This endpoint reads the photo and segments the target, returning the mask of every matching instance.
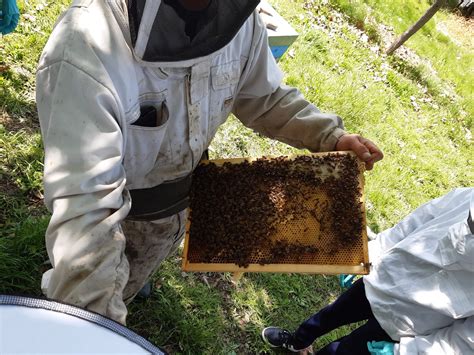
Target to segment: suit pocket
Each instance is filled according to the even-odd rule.
[[[228,63],[222,64],[211,68],[211,80],[212,90],[210,90],[210,119],[208,129],[208,137],[209,141],[212,139],[220,124],[222,124],[228,117],[233,107],[235,91],[240,78],[240,61],[233,61]]]
[[[146,95],[140,99],[140,115],[135,119],[131,119],[132,123],[127,124],[126,131],[126,143],[124,161],[124,166],[127,173],[127,178],[133,182],[135,177],[144,177],[154,168],[160,152],[168,140],[166,135],[169,121],[169,113],[163,95],[152,96]]]

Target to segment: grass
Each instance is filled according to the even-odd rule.
[[[458,186],[472,186],[474,181],[472,167],[473,57],[472,42],[459,26],[473,26],[468,23],[460,23],[455,15],[442,11],[390,58],[383,54],[383,48],[419,18],[429,5],[427,1],[395,0],[390,2],[351,0],[334,0],[329,3],[297,0],[293,1],[273,0],[273,4],[301,35],[279,64],[286,73],[285,83],[298,87],[309,100],[325,111],[336,112],[343,118],[348,131],[360,133],[378,143],[386,158],[365,176],[368,223],[377,232],[391,226],[419,205]],[[229,274],[187,273],[180,272],[180,256],[169,257],[154,277],[155,289],[151,298],[143,302],[136,301],[130,306],[129,327],[172,352],[186,354],[252,354],[269,352],[259,339],[261,327],[272,324],[294,328],[314,311],[335,299],[341,291],[334,276],[248,274],[237,284],[231,283]],[[39,56],[56,18],[70,1],[63,0],[47,3],[37,0],[19,3],[24,15],[17,32],[1,39],[0,63],[8,64],[10,69],[0,74],[0,293],[40,294],[40,279],[47,259],[43,237],[50,216],[41,203],[42,148],[34,99],[34,73]],[[231,117],[219,130],[210,149],[211,158],[289,154],[298,151],[281,143],[264,138],[243,127],[235,118]],[[316,346],[320,347],[344,334],[351,328],[345,328],[318,339]]]
[[[230,274],[216,275],[209,273],[186,274],[179,271],[180,257],[175,256],[166,261],[154,279],[155,291],[150,299],[142,302],[135,302],[130,306],[129,324],[133,329],[157,344],[167,344],[166,349],[173,353],[198,354],[204,353],[223,354],[248,354],[263,353],[269,350],[260,340],[261,329],[270,324],[283,324],[291,328],[296,326],[303,320],[311,315],[313,310],[323,306],[334,300],[341,291],[335,277],[300,275],[288,275],[248,274],[237,285],[230,281]],[[317,344],[324,345],[330,341],[344,335],[344,330],[339,330],[327,337],[319,338]]]

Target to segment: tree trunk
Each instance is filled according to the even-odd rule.
[[[388,55],[390,55],[406,41],[434,16],[435,13],[445,4],[446,0],[436,0],[435,2],[425,13],[415,24],[401,35],[388,49],[386,53]]]

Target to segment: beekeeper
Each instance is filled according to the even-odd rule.
[[[379,235],[377,239],[370,243],[370,254],[375,267],[368,276],[364,277],[365,290],[373,312],[382,327],[392,339],[400,343],[396,354],[474,354],[474,204],[474,188],[461,188],[422,206],[393,228]]]
[[[318,350],[316,354],[369,354],[368,345],[383,345],[374,348],[372,353],[403,355],[414,355],[418,354],[435,355],[443,354],[455,355],[474,354],[474,188],[459,188],[420,207],[395,226],[379,234],[375,240],[369,242],[369,254],[373,267],[370,274],[359,280],[333,303],[316,313],[300,325],[294,333],[278,327],[266,327],[261,334],[270,346],[284,348],[297,352],[306,348],[320,336],[343,325],[366,320],[364,324],[347,335]]]
[[[255,10],[258,0],[204,0],[124,1],[76,0],[57,23],[41,57],[37,75],[37,102],[45,151],[44,173],[45,203],[53,213],[46,235],[47,248],[53,268],[43,277],[47,296],[90,309],[124,323],[126,315],[126,303],[132,299],[165,257],[178,246],[183,236],[191,174],[220,126],[232,111],[246,126],[260,133],[299,148],[307,148],[313,151],[354,150],[370,169],[383,155],[370,140],[345,133],[340,117],[322,113],[295,89],[282,85],[282,75],[269,50],[265,28]]]

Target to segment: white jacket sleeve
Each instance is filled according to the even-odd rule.
[[[37,79],[37,101],[45,152],[44,171],[45,203],[52,212],[52,217],[46,233],[47,250],[53,265],[53,271],[49,282],[47,296],[94,310],[116,319],[112,313],[119,308],[124,315],[125,306],[121,299],[121,291],[125,285],[128,271],[128,264],[124,256],[125,240],[119,224],[127,215],[130,208],[130,198],[124,187],[126,181],[122,161],[124,141],[117,121],[121,114],[113,94],[102,84],[76,66],[65,61],[60,61],[38,70]]]
[[[474,315],[466,319],[461,319],[456,321],[449,327],[444,328],[426,336],[404,337],[400,338],[400,343],[398,347],[398,354],[403,355],[413,355],[417,354],[432,355],[455,355],[474,354]]]
[[[254,38],[249,58],[241,80],[242,84],[235,101],[233,112],[246,126],[260,133],[299,148],[305,148],[315,151],[326,151],[333,150],[340,136],[344,135],[343,124],[341,118],[333,114],[322,113],[313,105],[308,102],[297,89],[283,85],[281,85],[282,75],[269,49],[266,30],[259,16],[255,14],[255,21]]]
[[[461,203],[466,200],[466,195],[471,193],[465,188],[458,188],[441,197],[432,200],[420,206],[396,225],[378,234],[376,239],[369,242],[369,255],[372,262],[376,261],[381,254],[394,246],[411,234],[422,228],[428,228],[431,224],[440,223],[444,219],[449,220],[453,210]]]

